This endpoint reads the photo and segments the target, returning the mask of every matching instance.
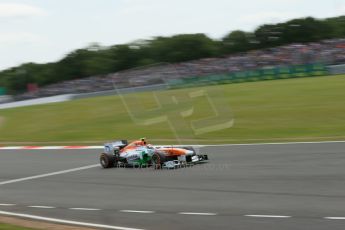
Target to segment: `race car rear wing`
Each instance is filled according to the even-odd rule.
[[[104,149],[106,153],[110,153],[114,151],[116,149],[121,149],[128,145],[128,141],[126,140],[118,140],[113,142],[107,143],[104,144]]]

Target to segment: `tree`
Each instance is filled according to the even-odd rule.
[[[259,27],[255,32],[255,36],[260,43],[262,47],[269,47],[286,44],[298,42],[299,43],[311,42],[318,41],[324,39],[332,38],[332,28],[327,21],[318,20],[311,17],[306,18],[298,19],[291,20],[285,23],[280,23],[272,25],[264,25]]]
[[[152,56],[152,58],[158,62],[180,62],[214,56],[219,54],[219,43],[209,38],[203,34],[183,34],[170,37],[158,37],[151,41],[150,47]]]
[[[150,40],[138,40],[132,43],[107,47],[103,47],[96,43],[93,43],[83,49],[77,49],[70,53],[60,60],[54,63],[40,64],[28,63],[2,71],[0,73],[0,88],[6,88],[9,93],[19,93],[25,90],[28,83],[35,83],[41,86],[67,80],[89,77],[90,76],[110,73],[137,67],[160,63],[172,63],[188,61],[203,58],[213,57],[231,53],[248,51],[254,49],[273,47],[286,44],[295,43],[315,42],[324,39],[345,37],[345,16],[340,16],[323,20],[315,19],[310,17],[291,20],[284,23],[272,24],[266,24],[259,27],[252,33],[239,30],[233,31],[220,40],[214,40],[202,33],[194,34],[182,34],[169,37],[157,37]]]
[[[248,33],[240,30],[236,30],[230,33],[222,39],[223,47],[223,52],[226,53],[242,52],[245,51],[252,49],[255,45],[255,39],[253,34],[252,33]]]

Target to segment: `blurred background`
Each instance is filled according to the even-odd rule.
[[[159,79],[154,79],[153,73],[165,73],[169,79],[190,76],[198,76],[256,69],[269,66],[275,66],[310,63],[338,64],[344,62],[344,43],[341,39],[345,34],[345,2],[337,0],[317,3],[308,0],[298,1],[282,1],[278,2],[269,0],[259,1],[202,1],[168,1],[163,3],[155,0],[140,1],[136,0],[100,1],[6,1],[0,0],[0,7],[0,52],[2,53],[0,61],[0,75],[1,93],[15,95],[15,100],[69,93],[78,93],[112,89],[112,85],[108,81],[118,81],[121,76],[115,77],[110,74],[142,66],[163,63],[170,63],[174,65],[144,69],[145,73],[122,73],[134,78],[131,86],[149,85],[159,83]]]
[[[241,90],[253,85],[242,85],[231,89],[224,86],[232,83],[257,82],[278,79],[311,77],[345,74],[345,1],[337,0],[317,2],[306,0],[275,1],[271,0],[253,1],[245,0],[240,2],[220,0],[212,1],[187,1],[129,0],[107,1],[26,0],[8,1],[0,0],[0,101],[2,109],[18,107],[25,113],[33,112],[29,115],[18,117],[19,112],[14,110],[0,110],[1,124],[0,141],[26,140],[47,141],[43,136],[35,138],[38,133],[51,134],[49,141],[60,139],[84,140],[88,138],[109,138],[104,133],[110,131],[100,124],[100,120],[107,120],[105,113],[114,118],[108,121],[108,126],[119,131],[115,111],[100,111],[92,102],[76,101],[82,98],[93,98],[99,106],[106,101],[94,97],[118,94],[121,88],[125,92],[148,92],[159,90],[218,85],[227,93],[239,91],[235,96],[248,95]],[[92,111],[96,114],[102,113],[103,117],[89,116],[84,123],[77,126],[82,130],[69,130],[61,136],[57,135],[58,131],[77,124],[81,120],[71,117],[65,121],[56,120],[53,116],[46,117],[47,126],[39,123],[37,117],[42,111],[30,111],[35,108],[24,109],[23,105],[44,104],[58,101],[69,101],[86,104],[73,106],[82,114]],[[11,136],[9,130],[16,130],[19,124],[28,130],[24,136]],[[273,126],[278,129],[283,123],[287,127],[292,127],[287,118],[281,117],[280,122]],[[223,133],[212,137],[225,139],[236,134]],[[55,114],[62,109],[44,108],[45,113]],[[230,107],[241,101],[241,97],[225,103]],[[284,96],[291,98],[294,87],[285,85],[290,93]],[[319,137],[340,135],[333,133],[317,133]],[[255,105],[264,104],[267,99],[255,103],[253,98],[247,98]],[[269,138],[283,138],[287,136],[276,134]],[[113,106],[125,110],[117,101]],[[86,128],[86,124],[95,123],[95,127]],[[26,126],[33,123],[37,124],[34,129]],[[265,87],[259,90],[266,92],[272,90]],[[284,101],[276,101],[283,105],[290,106]],[[138,132],[146,132],[147,128],[142,127]],[[295,119],[302,118],[294,111]],[[324,119],[314,123],[328,123]],[[312,101],[306,101],[305,108]],[[272,97],[280,97],[272,92]],[[95,133],[95,135],[85,135],[85,133]],[[200,139],[210,139],[211,135]],[[305,136],[314,135],[312,131]],[[264,95],[259,91],[256,96]],[[246,139],[250,136],[247,129]],[[325,83],[316,83],[319,87]],[[71,108],[62,111],[73,111]],[[325,102],[331,100],[324,97]],[[299,92],[308,90],[302,88]],[[240,122],[242,116],[237,116]],[[319,91],[314,93],[320,96]]]

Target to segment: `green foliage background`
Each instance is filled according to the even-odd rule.
[[[271,47],[298,42],[311,42],[333,38],[345,38],[345,16],[331,18],[320,20],[309,17],[308,18],[296,19],[283,23],[262,25],[253,32],[247,32],[238,30],[231,32],[220,40],[215,40],[210,38],[204,34],[184,34],[167,37],[157,37],[147,40],[140,40],[127,44],[104,47],[94,44],[82,49],[75,50],[57,62],[44,64],[26,63],[20,66],[14,67],[0,72],[0,87],[6,87],[8,94],[14,94],[19,93],[25,90],[28,83],[35,83],[41,86],[62,81],[115,72],[132,68],[165,62],[169,63],[173,63],[209,57],[218,57],[224,55],[256,49]]]

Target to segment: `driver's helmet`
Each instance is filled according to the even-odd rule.
[[[142,146],[143,145],[147,145],[146,138],[142,138],[140,139],[141,141]]]

